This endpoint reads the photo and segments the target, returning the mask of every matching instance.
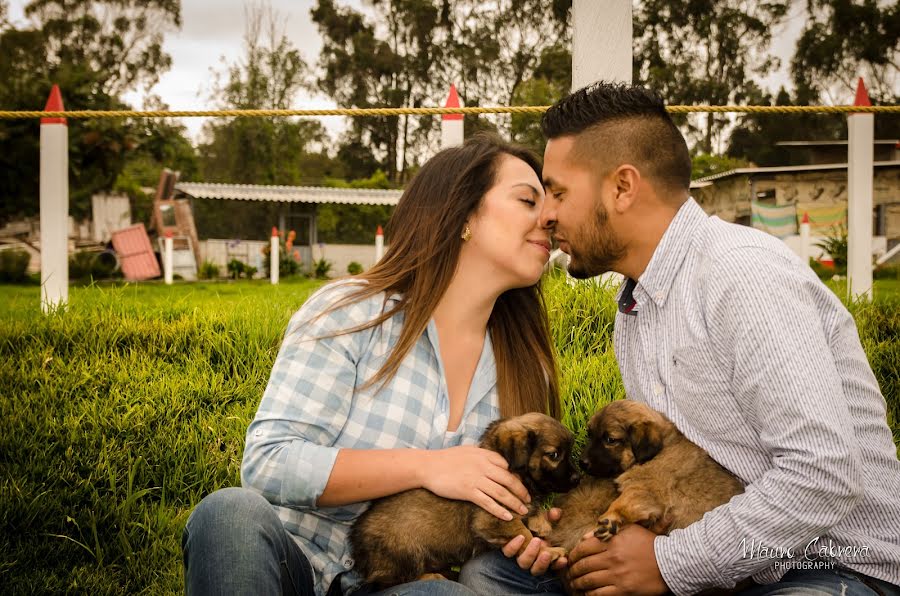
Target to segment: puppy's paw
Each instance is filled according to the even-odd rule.
[[[445,576],[439,573],[428,573],[424,574],[418,578],[420,581],[429,580],[448,580]]]
[[[526,527],[535,535],[541,537],[545,537],[549,535],[553,528],[552,524],[549,519],[546,511],[541,511],[526,519]]]
[[[615,518],[606,517],[599,520],[598,525],[594,532],[594,536],[600,540],[607,541],[618,532],[619,526],[619,521]]]
[[[546,552],[550,554],[550,562],[551,564],[560,558],[565,557],[567,553],[565,548],[557,547],[545,547],[541,549],[541,553]]]

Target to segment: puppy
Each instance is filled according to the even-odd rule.
[[[619,494],[601,515],[594,533],[598,539],[607,540],[626,524],[637,523],[658,534],[667,534],[673,529],[684,528],[698,520],[707,512],[727,502],[734,496],[743,492],[744,487],[738,479],[715,461],[700,447],[687,439],[666,417],[641,403],[629,400],[613,401],[593,416],[589,424],[589,443],[582,456],[581,463],[587,473],[600,477],[614,477]]]
[[[525,536],[524,549],[534,536],[518,514],[509,523],[499,519],[471,502],[445,499],[423,489],[415,489],[377,500],[355,522],[349,536],[357,572],[370,584],[380,589],[424,578],[432,578],[492,547],[502,547],[518,534]],[[486,430],[479,446],[499,452],[508,462],[510,471],[519,477],[531,496],[533,511],[541,499],[551,493],[568,491],[579,483],[580,475],[570,458],[574,435],[552,417],[537,413],[494,421]],[[563,555],[562,549],[548,549],[553,560]]]

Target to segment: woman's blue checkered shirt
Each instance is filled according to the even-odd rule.
[[[447,432],[449,406],[436,329],[432,320],[390,381],[380,392],[378,386],[363,390],[357,388],[378,371],[398,341],[404,315],[398,314],[372,329],[321,339],[317,339],[377,318],[383,307],[391,308],[399,296],[378,295],[315,318],[358,286],[352,281],[330,283],[313,295],[291,319],[256,416],[248,428],[241,472],[243,486],[260,492],[275,508],[285,527],[311,562],[318,596],[324,596],[334,578],[345,571],[341,581],[346,590],[359,583],[347,538],[353,520],[365,510],[367,503],[320,509],[314,505],[323,492],[339,449],[444,448],[477,442],[487,425],[499,416],[494,357],[488,335],[473,378],[462,419],[455,432]]]

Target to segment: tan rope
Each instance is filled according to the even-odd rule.
[[[388,116],[411,115],[474,114],[509,113],[516,114],[530,113],[538,114],[547,110],[550,106],[499,106],[501,107],[429,108],[349,108],[296,110],[290,109],[169,111],[105,110],[41,111],[0,111],[0,119],[67,118],[122,118],[215,117],[326,116]],[[890,113],[900,113],[900,106],[737,106],[673,105],[666,108],[671,113]]]

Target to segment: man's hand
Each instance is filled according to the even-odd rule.
[[[567,564],[567,559],[563,557],[553,562],[551,566],[549,553],[544,550],[549,545],[539,538],[535,537],[521,553],[517,555],[523,546],[525,539],[522,535],[515,537],[501,549],[503,554],[508,557],[515,557],[520,568],[530,571],[532,575],[537,576],[545,574],[549,569],[558,570],[564,568]],[[551,522],[557,522],[561,516],[561,510],[556,507],[548,511],[548,517]]]
[[[571,587],[590,596],[655,596],[665,594],[668,590],[657,565],[653,545],[656,535],[638,524],[628,524],[607,542],[600,541],[591,534],[586,535],[582,540],[569,554]]]

